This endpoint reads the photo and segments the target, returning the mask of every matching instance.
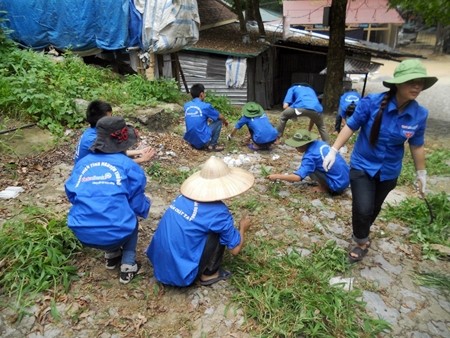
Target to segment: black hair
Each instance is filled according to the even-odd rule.
[[[94,128],[100,118],[107,116],[107,113],[112,112],[112,108],[110,104],[106,102],[99,100],[94,100],[88,105],[86,113],[86,119],[89,123],[92,128]]]
[[[381,103],[370,132],[370,145],[375,146],[377,142],[381,125],[382,117],[383,112],[391,98],[395,96],[396,92],[396,87],[392,87],[388,92],[386,92]]]
[[[201,93],[205,91],[205,88],[203,84],[198,83],[193,85],[192,84],[190,91],[190,95],[191,93],[192,98],[197,98],[199,97]]]

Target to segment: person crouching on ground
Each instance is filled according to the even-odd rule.
[[[93,100],[88,106],[86,112],[86,119],[91,126],[85,130],[81,136],[75,151],[74,161],[75,163],[91,152],[90,148],[94,143],[97,136],[97,132],[96,125],[99,119],[106,116],[112,116],[112,107],[109,103],[99,100]],[[156,152],[153,148],[149,147],[144,147],[146,148],[131,150],[127,150],[126,154],[139,164],[151,160],[154,156]]]
[[[97,137],[91,148],[91,152],[78,161],[65,185],[65,190],[68,198],[72,205],[68,215],[67,224],[81,243],[85,246],[105,251],[106,269],[114,269],[120,262],[120,283],[127,284],[132,280],[139,270],[139,266],[135,261],[138,236],[138,217],[147,218],[150,207],[150,200],[144,193],[146,185],[146,177],[142,168],[125,154],[126,150],[137,142],[137,136],[133,127],[128,127],[122,117],[114,116],[108,116],[100,119],[97,124]]]
[[[205,96],[206,98],[205,87],[201,84],[194,84],[191,88],[190,93],[193,99],[184,105],[186,131],[183,138],[193,147],[199,150],[216,151],[220,151],[224,150],[224,147],[218,145],[218,141],[222,127],[222,124],[228,127],[228,123],[224,116],[214,109],[210,103],[204,102]]]
[[[223,160],[216,157],[210,157],[205,163],[200,171],[195,173],[185,180],[181,187],[181,193],[172,203],[166,211],[160,221],[146,253],[153,267],[155,278],[160,282],[167,285],[182,287],[188,286],[197,281],[202,285],[209,285],[230,277],[231,273],[221,268],[225,247],[229,248],[230,254],[237,255],[243,247],[245,234],[250,227],[251,222],[249,217],[244,214],[239,223],[239,230],[234,227],[233,217],[223,200],[239,195],[249,189],[254,183],[254,176],[247,171],[239,168],[228,167]]]
[[[330,150],[330,146],[323,141],[317,139],[319,136],[306,130],[298,130],[293,136],[285,141],[286,144],[296,148],[299,152],[304,153],[301,163],[297,171],[292,174],[270,174],[267,178],[270,180],[282,180],[290,182],[296,182],[304,180],[308,176],[318,182],[318,187],[314,188],[314,192],[327,192],[333,195],[342,194],[349,185],[349,168],[344,158],[338,153],[335,166],[327,172],[323,169],[323,160]]]
[[[248,145],[249,149],[254,150],[269,150],[271,146],[278,138],[278,133],[277,129],[273,127],[264,110],[258,103],[252,102],[248,102],[243,106],[242,111],[243,116],[239,120],[232,131],[227,138],[229,140],[234,136],[237,131],[246,125],[250,134],[248,140],[253,140]]]
[[[395,188],[401,171],[405,147],[405,142],[408,142],[415,167],[421,194],[425,193],[426,178],[424,140],[428,111],[415,100],[422,91],[429,88],[437,82],[437,77],[428,76],[425,68],[419,60],[403,60],[395,69],[393,79],[384,81],[383,85],[390,90],[382,93],[370,94],[360,100],[353,115],[348,119],[346,124],[342,129],[333,145],[332,149],[325,158],[323,164],[325,170],[332,170],[335,157],[339,150],[357,130],[360,130],[351,155],[350,166],[350,174],[352,197],[352,217],[353,239],[357,244],[349,254],[348,260],[352,263],[361,261],[367,255],[371,242],[369,236],[371,227],[381,209],[383,203],[389,192]]]

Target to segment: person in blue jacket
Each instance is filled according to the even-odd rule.
[[[288,145],[294,147],[303,154],[300,166],[293,174],[271,174],[266,177],[270,180],[282,180],[290,182],[298,182],[303,180],[308,176],[319,184],[314,190],[316,192],[327,192],[333,195],[337,195],[342,194],[349,185],[349,168],[344,158],[338,153],[335,166],[327,172],[322,168],[323,160],[330,150],[330,146],[326,143],[317,139],[319,136],[306,130],[300,129],[293,136],[284,142]]]
[[[86,112],[86,119],[90,126],[83,133],[76,148],[74,160],[75,163],[91,152],[90,148],[94,143],[97,136],[96,124],[100,118],[112,115],[112,108],[109,103],[99,100],[93,100],[88,106]],[[148,161],[154,157],[155,153],[154,149],[150,147],[146,147],[138,150],[127,150],[127,156],[132,157],[136,163],[142,163]]]
[[[137,142],[137,136],[134,129],[127,126],[123,118],[116,116],[107,116],[100,119],[97,124],[97,137],[91,148],[91,152],[85,156],[76,163],[70,176],[65,184],[66,195],[72,205],[69,212],[67,222],[68,226],[83,245],[105,251],[106,269],[114,269],[120,262],[120,282],[125,284],[130,282],[138,272],[139,266],[135,261],[138,236],[138,217],[147,218],[150,206],[150,199],[145,195],[146,177],[142,168],[125,154],[126,150]]]
[[[233,217],[223,200],[239,195],[249,189],[254,183],[254,176],[247,171],[239,168],[228,167],[222,159],[215,157],[211,157],[206,161],[201,170],[195,173],[185,180],[181,187],[181,194],[176,198],[165,212],[158,225],[146,253],[153,267],[154,275],[157,280],[163,284],[180,287],[185,287],[197,282],[201,285],[210,285],[230,277],[232,273],[220,267],[226,247],[232,255],[237,255],[243,247],[245,234],[250,227],[251,221],[247,215],[243,215],[239,223],[239,229],[235,229]]]
[[[243,115],[235,125],[232,131],[228,136],[229,141],[239,129],[246,125],[250,134],[248,140],[254,142],[247,145],[252,150],[268,150],[278,137],[278,132],[276,128],[274,128],[261,105],[254,102],[248,102],[243,106],[242,111]]]
[[[357,244],[349,254],[349,259],[351,263],[360,261],[367,255],[371,242],[369,236],[371,226],[379,213],[382,205],[389,192],[395,188],[401,171],[404,154],[405,142],[408,142],[416,171],[416,179],[421,194],[425,194],[426,182],[424,140],[428,111],[415,100],[422,91],[429,88],[437,82],[437,77],[428,76],[425,68],[418,59],[403,60],[395,69],[393,79],[383,81],[383,85],[390,90],[386,92],[369,95],[360,100],[353,115],[348,119],[333,145],[332,149],[325,158],[323,164],[325,170],[332,169],[337,152],[358,129],[359,133],[350,160],[350,176],[352,196],[352,217],[353,239]]]
[[[284,100],[283,107],[284,111],[281,114],[279,123],[277,129],[280,137],[283,135],[287,121],[299,117],[308,117],[310,121],[308,130],[311,131],[314,123],[317,127],[320,135],[323,141],[329,143],[330,141],[324,122],[322,112],[323,112],[323,108],[313,88],[309,84],[303,83],[292,85],[288,90]]]
[[[223,125],[228,126],[228,123],[224,116],[217,111],[210,103],[204,102],[206,96],[205,87],[201,84],[195,84],[190,88],[190,93],[193,99],[184,105],[186,131],[183,138],[194,148],[199,150],[216,151],[221,151],[225,148],[218,145],[219,136]]]
[[[338,112],[336,116],[335,127],[335,133],[337,134],[341,131],[342,122],[345,123],[346,119],[350,117],[353,113],[358,103],[362,96],[356,91],[352,89],[352,84],[351,79],[344,79],[344,92],[340,98]]]

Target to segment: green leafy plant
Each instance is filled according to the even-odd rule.
[[[222,114],[230,121],[237,121],[241,117],[240,110],[232,105],[229,99],[225,96],[215,94],[213,91],[208,91],[206,96],[205,101],[209,103],[217,110]]]
[[[436,287],[443,290],[445,292],[450,293],[450,279],[448,275],[440,274],[442,273],[422,272],[424,273],[417,274],[415,279],[416,283],[420,285]]]
[[[346,252],[330,241],[321,246],[317,245],[310,248],[312,252],[309,256],[305,257],[294,251],[290,253],[281,253],[278,244],[274,241],[262,241],[246,245],[245,255],[236,256],[232,263],[235,274],[232,280],[238,289],[235,300],[243,306],[246,316],[257,322],[262,337],[375,337],[380,333],[390,328],[389,324],[384,321],[370,317],[366,314],[363,302],[359,300],[361,292],[356,289],[347,292],[341,286],[332,286],[328,281],[337,274],[342,275],[349,268]]]
[[[45,210],[32,207],[24,208],[22,215],[15,220],[6,222],[0,230],[0,260],[1,264],[0,285],[3,293],[16,298],[15,306],[21,314],[38,293],[52,289],[56,292],[61,286],[64,291],[68,291],[72,280],[76,277],[76,267],[72,265],[74,257],[81,249],[79,242],[74,236],[65,223],[60,217]]]
[[[192,174],[192,170],[182,170],[175,168],[171,167],[163,167],[161,163],[155,160],[146,170],[147,174],[154,180],[160,183],[165,184],[181,184]]]
[[[450,166],[446,163],[450,158],[450,150],[446,149],[438,149],[433,151],[426,154],[426,163],[427,171],[428,175],[450,175]],[[399,178],[398,183],[403,185],[408,184],[412,184],[415,178],[416,172],[411,154],[407,151],[403,160],[403,166],[402,171]]]
[[[438,255],[431,249],[430,244],[438,244],[445,245],[450,247],[450,202],[446,194],[443,192],[439,194],[431,194],[427,196],[427,200],[430,206],[434,216],[434,221],[430,224],[430,215],[429,210],[425,202],[418,198],[408,198],[400,203],[398,206],[387,205],[382,215],[388,220],[399,220],[406,224],[411,229],[410,240],[414,243],[421,243],[423,252],[425,258],[435,259]]]

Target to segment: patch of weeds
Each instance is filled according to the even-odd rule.
[[[441,149],[438,149],[431,152],[427,152],[426,157],[426,167],[428,175],[450,175],[450,166],[446,163],[450,158],[450,150],[445,148]],[[408,152],[404,155],[402,171],[400,175],[398,180],[398,184],[403,185],[407,185],[412,183],[415,179],[416,172],[411,154]]]
[[[403,201],[397,206],[387,205],[382,215],[388,220],[399,220],[405,223],[411,230],[409,239],[414,243],[420,243],[422,246],[422,250],[425,259],[426,258],[435,260],[438,256],[437,252],[431,249],[430,244],[440,244],[450,247],[450,202],[446,194],[443,192],[439,194],[430,194],[426,197],[434,215],[434,220],[430,225],[430,215],[425,201],[418,198],[411,197]]]
[[[232,105],[230,100],[225,96],[216,94],[214,91],[207,91],[207,95],[204,101],[209,103],[218,111],[226,117],[229,122],[233,121],[237,121],[241,116],[240,109]]]
[[[26,207],[20,216],[20,220],[6,221],[0,230],[0,257],[1,267],[0,284],[2,292],[10,297],[16,297],[14,306],[20,315],[26,314],[24,308],[29,305],[39,293],[52,289],[56,292],[61,286],[67,292],[71,283],[76,277],[77,268],[72,265],[74,257],[81,249],[80,244],[66,224],[65,219],[61,219],[58,215],[52,214],[45,210],[33,207]]]
[[[155,160],[150,166],[146,168],[147,174],[154,180],[162,184],[167,184],[180,185],[194,172],[191,170],[181,170],[178,168],[173,168],[172,166],[168,167],[163,167],[161,163]]]
[[[450,294],[450,281],[449,276],[439,273],[431,272],[427,272],[429,273],[421,273],[416,275],[415,277],[415,281],[417,284],[425,286],[436,287],[440,289],[448,294]]]
[[[264,208],[264,205],[262,205],[261,200],[256,197],[252,196],[250,197],[244,197],[237,199],[233,199],[231,203],[229,205],[230,210],[232,211],[245,210],[249,212],[250,213],[256,213],[260,211]]]
[[[231,281],[237,286],[238,291],[234,298],[244,309],[246,316],[255,321],[260,335],[266,337],[374,337],[390,328],[388,322],[370,317],[365,310],[365,304],[360,300],[361,291],[357,289],[346,291],[338,286],[331,286],[328,281],[337,275],[341,275],[349,269],[346,252],[331,241],[319,246],[313,246],[311,255],[304,257],[294,251],[288,254],[279,255],[279,244],[275,241],[261,241],[257,243],[249,243],[245,248],[245,254],[235,257],[232,261],[234,276]]]

